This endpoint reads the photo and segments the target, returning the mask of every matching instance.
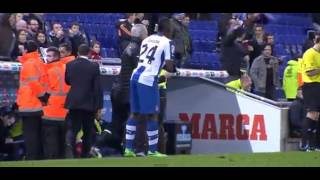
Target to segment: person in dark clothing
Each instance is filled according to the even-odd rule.
[[[82,126],[83,134],[83,146],[82,157],[89,157],[89,153],[91,148],[93,138],[94,118],[101,119],[101,110],[103,107],[103,92],[101,86],[99,65],[96,63],[90,62],[88,58],[90,50],[87,44],[83,44],[79,46],[78,51],[79,57],[73,61],[67,63],[66,67],[65,80],[66,84],[71,86],[70,90],[67,95],[67,98],[65,104],[65,108],[69,109],[69,113],[67,119],[66,117],[69,130],[71,129],[71,135],[66,139],[67,147],[72,147],[73,153],[76,154],[76,149],[75,144],[76,140],[76,136]]]
[[[16,36],[12,28],[12,25],[9,20],[11,16],[11,14],[7,13],[0,13],[0,60],[4,60],[8,61],[11,60],[11,56],[14,46],[16,40]]]
[[[117,23],[116,27],[118,30],[118,35],[120,47],[119,48],[120,54],[122,54],[125,48],[126,48],[130,41],[131,37],[131,32],[130,32],[135,19],[135,13],[127,13],[127,19],[125,21],[121,21]]]
[[[171,19],[172,26],[173,28],[172,39],[175,45],[175,54],[174,52],[175,59],[175,63],[178,68],[182,67],[186,61],[189,56],[190,58],[191,50],[191,40],[189,34],[188,29],[183,23],[183,21],[185,17],[185,13],[175,13]]]
[[[232,30],[233,29],[231,29],[224,39],[222,43],[221,59],[222,68],[228,72],[229,76],[226,80],[225,84],[226,83],[227,83],[234,80],[239,79],[241,74],[240,71],[241,68],[246,69],[246,63],[248,62],[249,58],[245,49],[242,44],[242,42],[245,36],[245,32],[243,28],[239,27]]]
[[[146,38],[148,34],[146,27],[142,24],[137,24],[132,27],[131,32],[132,36],[130,42],[125,50],[121,56],[121,70],[119,75],[114,83],[112,87],[111,96],[112,110],[113,108],[112,119],[112,134],[114,134],[114,138],[117,139],[119,151],[123,151],[121,144],[124,139],[125,129],[126,122],[129,116],[130,112],[129,94],[130,80],[132,72],[137,65],[139,60],[140,47],[142,40]]]
[[[71,43],[69,39],[67,35],[66,37],[62,26],[60,23],[54,22],[52,25],[52,31],[49,33],[48,40],[50,46],[53,46],[58,48],[60,44],[65,43]]]
[[[17,39],[17,40],[14,46],[14,48],[12,52],[12,56],[14,59],[18,57],[18,56],[22,56],[24,52],[27,40],[27,31],[25,30],[18,30],[17,35],[16,33]]]
[[[44,48],[48,48],[48,44],[46,35],[43,31],[39,31],[36,35],[36,42],[38,43],[39,49],[40,47]]]
[[[296,99],[293,101],[289,108],[289,122],[290,136],[293,137],[301,137],[303,125],[304,118],[306,115],[306,111],[304,108],[304,106],[302,92],[301,87],[298,91]]]
[[[28,40],[32,40],[36,41],[36,36],[40,29],[39,28],[39,23],[37,19],[32,17],[33,18],[31,18],[27,21],[28,23],[28,34],[27,38]]]
[[[81,32],[80,29],[80,24],[75,22],[73,23],[72,23],[68,33],[68,37],[71,43],[72,49],[72,55],[76,56],[77,55],[77,51],[80,44],[88,44],[88,41],[86,36],[85,33]]]
[[[259,56],[260,56],[263,49],[264,44],[265,46],[264,35],[264,30],[262,25],[256,25],[254,28],[254,33],[253,38],[250,40],[248,49],[249,47],[250,66],[250,68],[252,64],[254,59]]]

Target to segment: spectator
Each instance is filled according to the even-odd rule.
[[[122,147],[121,145],[124,138],[125,130],[125,123],[129,116],[130,112],[129,94],[130,78],[133,71],[136,67],[139,60],[138,55],[139,57],[140,51],[140,47],[142,40],[146,38],[148,33],[146,27],[141,24],[137,24],[132,27],[131,32],[132,35],[131,40],[127,47],[121,56],[121,70],[119,75],[116,81],[112,84],[111,99],[112,107],[113,111],[112,116],[112,133],[117,143],[116,144],[117,149],[122,152]]]
[[[280,88],[279,71],[279,63],[278,59],[270,55],[273,53],[270,45],[265,45],[262,54],[255,59],[250,70],[250,74],[254,84],[255,92],[257,94],[266,98],[274,100],[276,99],[275,92],[276,88]]]
[[[12,53],[12,56],[15,60],[18,56],[22,56],[25,50],[25,48],[27,40],[27,31],[25,30],[20,30],[17,32],[17,36],[18,38],[16,42]]]
[[[250,61],[250,67],[251,67],[253,60],[257,57],[261,55],[262,49],[265,43],[264,38],[264,30],[262,25],[256,25],[254,28],[254,35],[250,42],[249,43],[249,48],[248,46]]]
[[[285,96],[288,101],[292,101],[296,99],[298,88],[299,87],[298,82],[298,58],[288,61],[287,66],[284,71],[283,78],[283,91],[284,89]]]
[[[240,78],[240,71],[242,65],[242,69],[246,69],[247,65],[244,66],[245,62],[248,62],[249,58],[245,49],[242,44],[242,42],[245,36],[245,32],[243,28],[239,27],[235,29],[231,29],[224,39],[223,40],[222,44],[221,59],[222,68],[228,72],[229,76],[226,80],[226,83]]]
[[[185,13],[176,13],[172,15],[171,22],[173,25],[173,32],[172,39],[175,46],[175,54],[174,52],[176,66],[178,67],[182,67],[186,61],[189,56],[190,58],[191,50],[191,42],[192,44],[190,37],[187,27],[183,25],[183,20],[185,17]]]
[[[67,64],[69,62],[73,61],[75,58],[76,57],[72,55],[72,50],[71,45],[67,43],[62,43],[64,44],[60,44],[59,49],[61,59],[59,60],[65,64]]]
[[[80,29],[80,24],[75,22],[73,24],[72,22],[70,29],[69,28],[68,39],[70,40],[72,48],[72,55],[76,56],[77,55],[77,51],[80,44],[88,44],[87,38],[85,34],[86,33],[81,32]]]
[[[13,53],[13,51],[17,37],[13,29],[13,28],[15,24],[12,19],[13,19],[13,15],[3,13],[1,14],[0,15],[0,58],[1,60],[10,61]]]
[[[39,23],[37,19],[35,18],[30,18],[28,21],[28,35],[27,39],[30,40],[36,40],[36,36],[39,31]]]
[[[131,37],[131,32],[130,32],[135,19],[135,13],[128,13],[126,14],[127,18],[126,20],[118,23],[116,27],[117,27],[118,31],[118,35],[120,48],[119,49],[121,55],[123,51],[126,48],[130,41]]]
[[[92,47],[91,48],[89,59],[97,60],[101,60],[102,58],[100,55],[100,49],[101,45],[100,42],[96,41],[92,43]]]
[[[39,30],[45,31],[43,24],[44,24],[43,21],[43,14],[45,13],[23,13],[24,16],[23,17],[24,20],[28,22],[30,19],[36,19],[38,22],[39,26]]]
[[[21,20],[23,20],[24,15],[22,14],[24,13],[16,13],[14,14],[15,18],[16,23],[17,22]]]
[[[48,48],[48,44],[46,35],[43,31],[39,31],[36,35],[36,41],[40,49],[41,48]]]
[[[89,157],[89,153],[91,149],[93,137],[94,123],[95,116],[99,120],[101,117],[101,110],[103,106],[103,94],[101,86],[100,77],[100,72],[99,65],[95,63],[90,62],[88,58],[90,52],[90,48],[85,44],[79,45],[78,52],[79,56],[76,60],[72,61],[66,65],[65,81],[67,85],[70,85],[71,87],[66,99],[65,108],[69,109],[68,120],[68,127],[71,131],[71,136],[67,136],[67,148],[71,147],[75,156],[76,150],[75,144],[76,140],[76,136],[82,126],[83,132],[83,142],[82,157]]]
[[[23,20],[20,20],[16,22],[15,28],[17,31],[22,30],[27,30],[28,29],[27,26],[27,22]]]
[[[264,36],[264,44],[266,44],[271,45],[272,49],[272,56],[275,56],[276,52],[275,54],[274,43],[275,45],[274,40],[274,35],[270,33],[265,33]]]
[[[52,25],[52,31],[50,31],[48,38],[48,42],[50,46],[59,47],[60,44],[65,43],[70,43],[70,41],[67,36],[66,38],[64,31],[63,32],[63,28],[62,25],[60,23],[54,22]]]

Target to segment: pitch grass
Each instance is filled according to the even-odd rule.
[[[129,158],[119,157],[107,157],[100,159],[77,159],[55,160],[29,161],[0,162],[0,167],[106,167],[110,166],[115,167],[195,167],[237,167],[259,167],[264,166],[279,167],[277,166],[286,167],[296,167],[315,166],[320,167],[320,152],[286,152],[284,153],[268,153],[234,154],[221,154],[199,155],[172,155],[166,158],[144,157]]]

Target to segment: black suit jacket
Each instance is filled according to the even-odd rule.
[[[88,111],[95,112],[103,107],[103,92],[101,87],[99,66],[97,63],[91,62],[87,59],[80,57],[66,64],[65,80],[66,84],[71,86],[70,90],[67,95],[65,106],[65,108],[75,110],[84,110]]]

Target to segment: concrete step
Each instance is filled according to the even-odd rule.
[[[301,140],[301,138],[287,138],[285,141],[285,150],[283,151],[298,151],[299,149],[299,144]]]

